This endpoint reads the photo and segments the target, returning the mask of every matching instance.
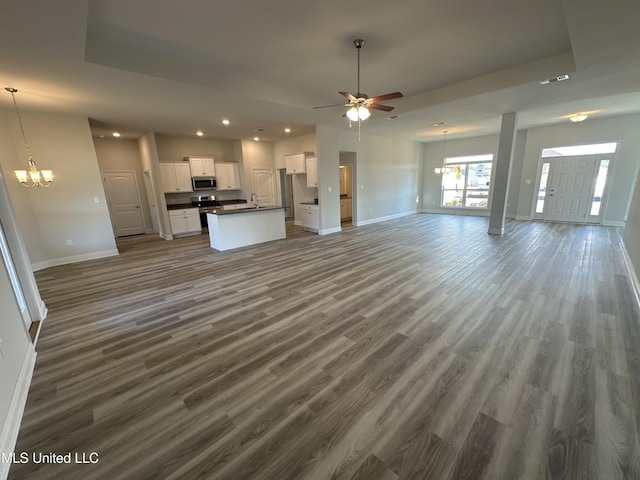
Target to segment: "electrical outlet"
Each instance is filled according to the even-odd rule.
[[[99,204],[100,202],[100,198],[97,196],[95,196],[94,199],[94,203]]]
[[[73,243],[71,239],[67,239],[66,242],[67,246],[72,246]]]

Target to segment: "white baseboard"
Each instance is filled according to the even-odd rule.
[[[623,221],[604,221],[600,224],[603,226],[619,227],[623,227],[625,226],[625,222]]]
[[[53,266],[63,265],[96,259],[120,255],[117,249],[103,251],[93,252],[85,254],[66,257],[62,257],[32,264],[31,265],[33,272]]]
[[[324,229],[323,229],[318,232],[320,234],[318,235],[323,235],[341,232],[342,228],[340,227],[332,227],[334,228]]]
[[[84,254],[67,257],[63,257],[55,259],[49,260],[49,266],[55,266],[74,263],[102,258],[119,255],[118,249],[112,249],[110,250],[100,251]]]
[[[8,414],[0,434],[0,451],[10,455],[14,450],[17,440],[29,389],[34,369],[37,353],[31,343],[27,348],[16,386],[13,393],[9,407]],[[9,463],[0,462],[0,479],[7,478],[11,464]]]
[[[162,239],[169,240],[173,240],[173,238],[172,234],[167,234],[160,232],[159,235]]]
[[[487,211],[476,211],[457,209],[454,208],[450,209],[424,209],[420,211],[423,213],[449,215],[476,216],[483,217],[489,217],[490,213]]]
[[[640,283],[637,274],[629,256],[624,241],[621,241],[620,244],[627,269],[629,273],[636,300],[640,308]]]
[[[39,271],[49,267],[50,265],[48,261],[46,261],[42,262],[32,263],[31,266],[33,272]]]
[[[48,310],[44,301],[40,300],[40,302],[38,305],[38,311],[40,315],[40,320],[43,321],[47,316]]]
[[[416,214],[418,212],[414,210],[412,211],[404,212],[400,213],[372,219],[360,221],[357,222],[356,226],[361,226],[380,222],[390,220],[407,216]]]
[[[531,220],[531,216],[529,215],[516,215],[514,220],[527,221]]]

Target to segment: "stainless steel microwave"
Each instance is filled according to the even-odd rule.
[[[192,177],[192,182],[193,190],[214,190],[217,188],[216,177]]]

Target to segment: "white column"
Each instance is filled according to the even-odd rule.
[[[492,191],[492,199],[488,234],[500,235],[504,233],[504,225],[506,213],[510,171],[516,136],[517,118],[517,112],[510,112],[502,115],[502,120],[497,158],[494,164],[494,177]]]

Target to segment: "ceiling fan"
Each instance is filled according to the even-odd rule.
[[[395,92],[369,98],[368,95],[360,92],[360,50],[364,44],[364,39],[357,39],[353,42],[358,52],[357,61],[357,92],[355,95],[348,92],[338,92],[348,100],[348,103],[344,103],[315,107],[315,109],[341,106],[350,107],[345,114],[351,121],[359,121],[366,120],[370,115],[369,109],[379,110],[387,112],[393,111],[394,107],[380,104],[379,102],[395,99],[403,96],[402,92]]]

